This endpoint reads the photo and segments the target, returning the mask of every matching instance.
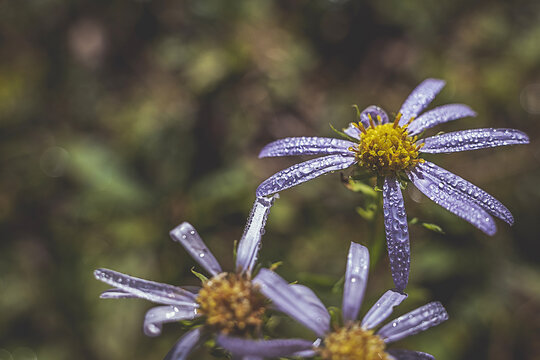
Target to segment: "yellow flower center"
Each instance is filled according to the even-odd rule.
[[[424,144],[416,145],[417,136],[408,136],[407,129],[410,122],[401,127],[398,124],[402,114],[398,115],[393,123],[380,124],[376,126],[370,117],[371,126],[365,129],[361,123],[356,124],[361,131],[359,144],[351,149],[355,154],[359,166],[365,168],[382,176],[391,175],[404,170],[409,170],[424,160],[418,158],[419,150]]]
[[[385,343],[378,335],[374,335],[372,330],[366,330],[361,328],[358,324],[343,327],[327,336],[324,341],[324,346],[320,348],[319,352],[323,360],[389,360],[391,359],[385,351]]]
[[[225,334],[231,334],[240,335],[253,334],[259,330],[262,324],[262,316],[265,310],[265,299],[247,275],[242,275],[231,273],[222,273],[215,276],[203,284],[203,286],[198,295],[197,301],[200,306],[198,311],[206,317],[206,324]]]

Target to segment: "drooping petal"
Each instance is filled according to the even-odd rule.
[[[118,299],[135,298],[139,298],[133,294],[127,292],[119,289],[110,289],[100,294],[100,298],[103,299]]]
[[[358,127],[353,124],[355,123],[349,123],[348,127],[344,129],[343,128],[343,132],[352,137],[356,139],[360,140],[360,136],[361,132]]]
[[[382,327],[377,334],[387,343],[391,343],[426,330],[431,327],[435,326],[448,319],[448,315],[445,309],[440,302],[432,302],[401,316]]]
[[[314,137],[290,137],[271,142],[264,147],[259,154],[259,158],[268,157],[288,156],[297,155],[324,155],[341,154],[346,155],[350,153],[348,148],[355,145],[353,142],[336,138]]]
[[[435,358],[431,355],[423,352],[406,350],[402,349],[390,349],[386,351],[397,360],[435,360]]]
[[[347,264],[345,276],[343,297],[342,304],[342,315],[345,323],[356,320],[364,295],[367,283],[369,270],[369,252],[367,248],[357,243],[351,242],[347,260]]]
[[[305,286],[297,284],[291,284],[288,286],[294,290],[304,301],[306,306],[309,306],[309,310],[315,318],[322,319],[323,322],[330,322],[330,315],[327,310],[325,306],[312,290]]]
[[[437,94],[441,91],[445,84],[444,80],[434,79],[426,79],[413,90],[405,101],[399,111],[402,115],[399,125],[402,126],[408,122],[411,118],[415,117],[430,104]]]
[[[275,273],[267,269],[262,269],[259,273],[253,280],[254,283],[259,285],[261,293],[270,299],[278,309],[296,320],[313,331],[319,336],[323,336],[329,329],[330,323],[330,318],[329,314],[321,318],[319,309],[314,308],[312,299],[304,295],[299,291],[290,286],[287,282]]]
[[[387,290],[381,297],[370,309],[367,313],[362,320],[361,324],[363,328],[367,329],[371,329],[377,326],[385,320],[393,312],[393,308],[401,303],[408,295],[391,290]]]
[[[275,174],[259,185],[256,192],[256,197],[266,196],[297,185],[310,180],[328,172],[344,169],[352,165],[356,161],[351,151],[350,156],[336,155],[332,155],[314,159],[294,165]]]
[[[199,327],[189,331],[181,337],[177,343],[173,347],[166,356],[163,360],[185,360],[189,355],[199,344],[203,342],[203,327]]]
[[[421,140],[425,145],[419,150],[426,153],[448,153],[473,150],[502,146],[520,144],[525,144],[529,143],[529,137],[524,133],[516,129],[492,128],[486,128],[482,129],[475,129],[446,133],[434,136]]]
[[[418,116],[408,127],[408,133],[411,135],[416,135],[434,126],[447,122],[463,118],[476,116],[476,112],[466,105],[460,104],[449,104],[437,107]]]
[[[114,271],[106,269],[99,269],[94,271],[94,275],[96,279],[106,283],[134,296],[157,303],[169,305],[185,305],[189,306],[195,304],[195,300],[197,295],[176,286],[150,281],[134,277]]]
[[[219,335],[217,338],[217,343],[221,346],[229,351],[234,355],[245,356],[262,356],[266,358],[272,358],[288,356],[294,353],[305,350],[311,349],[313,346],[312,342],[301,339],[286,339],[264,340],[252,340],[234,337],[230,337],[225,335]]]
[[[386,176],[383,187],[383,213],[387,244],[392,276],[396,288],[401,291],[406,288],[408,281],[410,266],[410,246],[407,220],[402,193],[400,187],[399,182],[394,176]]]
[[[419,169],[423,174],[428,174],[444,183],[444,186],[453,188],[470,201],[474,203],[490,214],[499,218],[511,225],[515,222],[510,211],[498,200],[483,190],[460,177],[440,167],[433,163],[425,161],[427,162],[418,165]]]
[[[262,236],[264,232],[264,227],[271,207],[276,196],[273,196],[268,198],[264,197],[257,198],[254,203],[243,234],[238,245],[237,251],[236,264],[237,272],[251,272],[254,265],[257,259],[257,255],[260,248]]]
[[[366,129],[370,126],[370,122],[369,118],[370,116],[375,125],[384,124],[389,122],[389,118],[385,111],[381,108],[372,104],[361,112],[360,119],[362,123]],[[380,122],[379,120],[380,117]]]
[[[197,311],[195,306],[176,306],[170,305],[168,306],[159,306],[153,308],[146,312],[144,323],[144,333],[148,336],[154,337],[161,334],[163,323],[173,322],[183,320],[193,319],[198,316]]]
[[[465,191],[451,185],[453,183],[447,181],[444,177],[440,177],[429,171],[432,166],[427,162],[422,165],[406,173],[415,186],[430,199],[439,205],[467,221],[487,234],[492,236],[496,231],[496,225],[494,220],[483,207],[479,205],[476,201],[472,200],[470,195]],[[493,207],[496,204],[492,203]]]
[[[185,222],[170,231],[170,235],[173,240],[179,242],[192,257],[197,262],[207,271],[213,276],[223,272],[218,262],[214,256],[204,243],[203,241],[193,226],[187,222]]]

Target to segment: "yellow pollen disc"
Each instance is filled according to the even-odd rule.
[[[231,273],[222,273],[215,276],[203,284],[203,286],[198,295],[197,301],[200,306],[198,311],[206,317],[206,324],[225,334],[244,335],[249,334],[253,334],[259,330],[262,324],[262,316],[265,310],[265,300],[251,280],[248,276]]]
[[[320,348],[319,352],[323,360],[389,360],[391,359],[385,351],[385,343],[378,335],[374,335],[372,330],[366,330],[361,328],[357,323],[350,326],[344,327],[332,333],[325,338],[324,342],[324,346]]]
[[[408,136],[407,129],[407,125],[401,126],[398,125],[400,113],[395,122],[374,126],[374,124],[366,129],[359,124],[359,128],[363,130],[360,135],[360,140],[357,146],[350,148],[355,154],[359,166],[370,170],[382,176],[390,175],[405,170],[409,170],[424,160],[418,158],[419,150],[424,144],[416,145],[417,136]]]

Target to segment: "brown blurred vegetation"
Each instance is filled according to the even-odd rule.
[[[240,237],[258,182],[298,159],[257,159],[257,153],[266,142],[285,136],[334,136],[328,124],[343,128],[355,118],[351,105],[378,105],[395,112],[413,87],[426,77],[444,78],[448,84],[433,104],[464,102],[480,115],[439,127],[431,133],[477,127],[516,127],[529,133],[531,145],[432,157],[436,162],[489,191],[507,205],[517,220],[512,228],[498,221],[499,231],[492,239],[429,201],[410,186],[405,200],[409,216],[441,225],[446,235],[411,226],[412,268],[408,300],[395,311],[398,315],[434,299],[445,303],[451,319],[439,327],[401,342],[399,346],[433,353],[439,359],[540,359],[540,275],[538,271],[540,195],[540,126],[540,1],[530,0],[503,1],[352,0],[238,1],[199,0],[127,1],[11,0],[0,4],[0,360],[107,359],[161,359],[183,331],[179,325],[167,325],[159,338],[146,338],[142,332],[143,312],[152,305],[141,300],[105,301],[97,297],[107,287],[92,278],[93,268],[106,267],[141,277],[174,284],[198,284],[189,269],[195,265],[183,249],[168,239],[168,231],[182,221],[191,221],[225,268],[232,268],[232,242]],[[364,199],[342,187],[336,173],[282,193],[270,216],[261,254],[262,264],[283,260],[279,271],[285,278],[311,285],[327,304],[340,305],[341,295],[330,290],[343,273],[349,241],[369,242],[369,226],[354,210]],[[366,306],[392,285],[385,257],[371,272]],[[298,334],[301,329],[286,321],[276,325],[277,335]],[[207,358],[204,350],[192,358]]]

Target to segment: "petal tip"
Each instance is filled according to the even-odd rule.
[[[187,232],[195,230],[195,229],[191,224],[187,222],[184,222],[172,229],[169,233],[172,238],[175,239],[180,237]]]

